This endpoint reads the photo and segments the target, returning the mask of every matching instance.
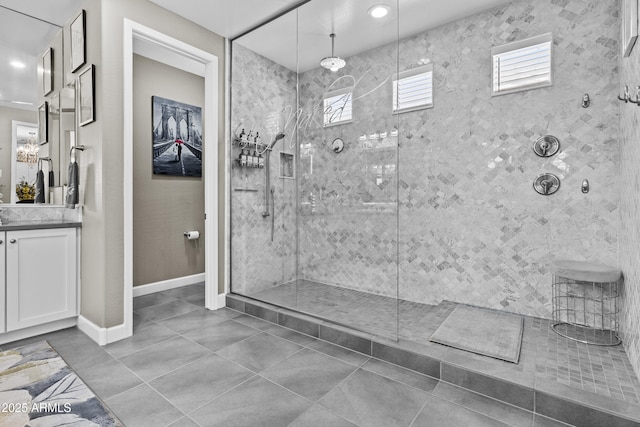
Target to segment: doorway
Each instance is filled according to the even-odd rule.
[[[124,149],[124,279],[124,330],[118,340],[133,335],[133,130],[133,55],[137,54],[203,77],[205,92],[204,111],[202,117],[203,125],[206,130],[202,143],[203,149],[206,153],[203,161],[205,224],[204,228],[205,242],[205,307],[214,310],[224,306],[224,294],[218,296],[218,187],[217,183],[218,169],[217,140],[218,130],[218,57],[160,32],[125,18],[124,25],[124,53],[123,57],[124,73],[124,133],[123,137]]]

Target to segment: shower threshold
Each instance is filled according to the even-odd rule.
[[[448,347],[428,341],[430,336],[456,306],[454,302],[444,301],[437,305],[420,304],[307,281],[298,281],[247,296],[227,294],[228,307],[341,346],[472,390],[533,412],[576,425],[626,425],[640,423],[640,383],[634,373],[622,346],[612,347],[589,346],[563,338],[551,330],[551,320],[525,316],[521,356],[518,365]]]

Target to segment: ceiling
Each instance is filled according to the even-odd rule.
[[[331,55],[331,43],[330,34],[335,33],[335,55],[345,58],[390,43],[409,36],[509,2],[510,0],[357,0],[350,1],[338,0],[316,0],[305,4],[293,11],[237,39],[238,43],[294,71],[302,72],[318,67],[321,59]],[[383,18],[377,19],[370,16],[367,12],[373,5],[386,4],[391,8],[389,14]]]
[[[37,83],[37,65],[41,56],[51,41],[75,12],[81,8],[82,0],[0,0],[0,59],[0,102],[0,106],[36,110],[38,98]],[[19,70],[9,64],[13,61],[20,61],[26,66]]]
[[[503,0],[315,0],[305,4],[296,12],[291,12],[280,18],[241,38],[238,42],[292,70],[304,71],[316,67],[321,59],[331,53],[330,32],[336,32],[335,47],[336,56],[346,57],[395,41],[398,35],[402,38],[508,2]],[[0,0],[0,101],[0,105],[31,109],[37,109],[37,66],[40,57],[53,38],[82,6],[85,0]],[[150,0],[155,3],[195,23],[227,38],[233,38],[300,3],[300,0]],[[382,3],[391,6],[391,13],[382,19],[375,20],[366,13],[370,6]],[[8,63],[17,59],[27,66],[23,69],[16,69]],[[10,101],[28,102],[32,104],[15,104]]]

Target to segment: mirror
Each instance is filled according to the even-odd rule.
[[[34,0],[27,2],[4,2],[0,7],[0,56],[7,59],[0,64],[0,75],[4,76],[0,81],[0,154],[0,203],[30,203],[24,200],[32,191],[25,186],[23,192],[17,192],[17,185],[35,186],[36,173],[40,164],[45,177],[45,203],[63,204],[62,196],[54,200],[53,192],[62,194],[62,188],[66,183],[66,165],[69,160],[69,149],[75,138],[75,84],[65,85],[65,78],[69,65],[67,47],[68,28],[63,28],[82,7],[82,0],[65,0],[61,3],[42,0]]]
[[[14,166],[11,171],[11,203],[33,203],[35,195],[35,188],[31,183],[35,182],[37,167],[39,146],[38,139],[38,124],[18,121],[12,121],[12,154],[11,158],[15,160]]]

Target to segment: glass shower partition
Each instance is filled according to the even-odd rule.
[[[295,310],[372,334],[396,340],[398,332],[398,115],[393,113],[393,78],[398,72],[398,21],[397,2],[388,7],[386,17],[373,19],[363,2],[315,0],[311,1],[232,41],[231,60],[231,128],[233,133],[231,191],[232,233],[231,288],[232,292]],[[258,143],[257,153],[265,158],[268,168],[243,167],[242,153],[258,132],[265,145]]]

